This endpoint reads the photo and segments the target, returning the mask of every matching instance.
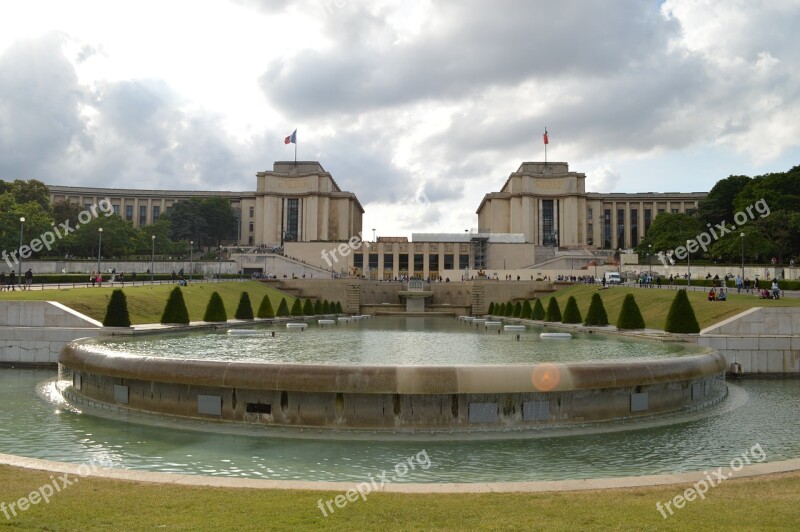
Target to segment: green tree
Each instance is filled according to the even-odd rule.
[[[640,329],[644,329],[646,325],[633,295],[629,293],[625,296],[617,322],[617,327],[619,330]]]
[[[489,315],[493,315],[495,305],[494,302],[490,302],[487,312]]]
[[[584,324],[587,326],[607,326],[609,323],[605,308],[599,293],[594,293],[591,300]]]
[[[533,309],[532,310],[531,319],[536,320],[540,320],[538,321],[544,320],[545,316],[545,310],[539,298],[534,301]]]
[[[290,315],[288,305],[285,299],[286,298],[282,298],[277,310],[276,315],[279,317],[286,317]]]
[[[190,322],[187,308],[180,287],[176,286],[170,293],[168,299],[161,317],[161,324],[189,324]]]
[[[578,324],[582,322],[582,317],[575,298],[574,296],[570,296],[567,301],[563,315],[562,323],[571,324]]]
[[[678,333],[700,333],[700,328],[693,309],[687,295],[686,290],[678,290],[669,310],[666,320],[665,327],[665,332]]]
[[[291,308],[290,312],[293,317],[302,316],[304,315],[302,304],[299,298],[296,298]]]
[[[128,310],[126,297],[122,289],[115,289],[112,293],[108,304],[103,322],[104,327],[130,327],[131,324]]]
[[[532,309],[529,300],[525,299],[523,303],[522,308],[522,310],[520,316],[523,319],[531,319],[532,313]]]
[[[510,301],[505,304],[505,312],[504,316],[507,317],[512,317],[513,315],[514,307],[513,303]]]
[[[500,316],[505,316],[505,303],[500,303],[496,306],[495,315]]]
[[[250,320],[254,319],[254,316],[250,299],[249,294],[245,291],[243,291],[240,296],[240,298],[235,314],[235,318],[241,320]]]
[[[656,254],[660,251],[674,250],[679,247],[685,247],[687,240],[694,240],[699,233],[703,232],[705,228],[698,219],[683,213],[669,213],[665,212],[658,215],[653,221],[644,239],[634,250],[641,255],[646,255],[649,249],[647,244],[652,244],[652,253]],[[693,257],[698,254],[694,252]]]
[[[265,294],[263,297],[258,310],[257,315],[258,318],[274,318],[275,316],[271,302],[269,296]]]
[[[322,309],[322,314],[331,314],[332,312],[328,300],[324,300],[323,302]]]
[[[343,314],[343,308],[340,302],[338,300],[336,303],[336,313],[341,314]]]
[[[517,301],[515,304],[513,309],[512,316],[516,318],[520,317],[522,310],[522,305],[520,301]]]
[[[214,291],[211,296],[202,321],[211,322],[227,322],[227,314],[224,306],[224,302],[218,292]]]
[[[746,186],[752,178],[741,175],[732,175],[719,181],[712,188],[704,199],[700,201],[698,208],[698,217],[703,225],[710,223],[714,225],[721,223],[724,221],[729,225],[733,223],[734,211],[734,203],[737,196]]]
[[[323,314],[322,309],[322,304],[321,300],[317,299],[314,304],[313,310],[313,314],[315,315],[319,315]]]
[[[544,319],[544,321],[549,322],[560,322],[562,319],[560,308],[557,301],[555,297],[550,297]]]
[[[8,184],[7,191],[11,193],[16,203],[21,204],[31,203],[32,202],[37,204],[38,208],[48,214],[52,214],[52,207],[50,203],[50,192],[48,187],[42,182],[35,179],[25,180],[18,179]]]
[[[314,314],[314,307],[310,299],[306,298],[303,304],[303,314],[307,316],[313,316]]]

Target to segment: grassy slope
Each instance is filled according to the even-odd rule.
[[[615,324],[624,298],[627,293],[633,293],[648,328],[663,330],[667,313],[676,293],[674,290],[660,289],[644,289],[628,287],[614,287],[600,292],[605,307],[611,324]],[[753,307],[764,306],[800,306],[800,299],[760,300],[752,295],[736,294],[735,291],[728,296],[727,302],[708,302],[706,291],[689,291],[688,296],[697,317],[701,329],[728,318]],[[553,294],[562,309],[570,295],[575,296],[582,316],[585,317],[588,310],[592,294],[598,291],[598,286],[574,285]],[[542,303],[546,306],[550,296],[545,296]]]
[[[325,518],[317,507],[317,501],[331,499],[341,493],[282,490],[243,490],[165,485],[87,478],[53,496],[49,504],[39,503],[10,521],[0,514],[0,525],[22,528],[78,530],[106,529],[125,530],[151,529],[298,530],[314,529],[339,530],[524,530],[543,529],[562,530],[609,529],[632,530],[674,529],[679,530],[719,530],[792,529],[800,520],[800,473],[793,473],[766,478],[730,480],[710,490],[704,500],[695,500],[665,519],[656,510],[656,503],[672,499],[688,486],[669,486],[568,493],[452,494],[369,494],[366,501],[359,499]],[[0,501],[12,502],[51,481],[49,473],[0,466]]]
[[[273,307],[276,311],[282,297],[286,297],[289,308],[296,299],[256,281],[244,282],[196,283],[181,288],[188,309],[190,320],[202,320],[204,312],[213,291],[218,291],[223,300],[229,320],[233,318],[242,291],[247,291],[255,314],[264,295],[268,293]],[[56,290],[0,292],[0,300],[9,299],[43,300],[56,301],[97,320],[102,321],[105,315],[107,305],[112,291],[111,287],[101,288],[75,288]],[[124,289],[126,296],[132,324],[155,323],[159,322],[170,291],[177,285],[164,283],[163,285],[129,286]]]

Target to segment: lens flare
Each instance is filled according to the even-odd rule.
[[[536,366],[533,370],[532,375],[532,383],[535,388],[540,391],[552,391],[558,386],[560,379],[560,369],[556,364],[545,363]]]

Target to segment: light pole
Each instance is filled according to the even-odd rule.
[[[648,259],[649,273],[649,277],[648,281],[652,283],[652,259],[651,255],[652,245],[648,243]]]
[[[152,248],[151,249],[151,270],[150,268],[151,284],[155,283],[154,282],[154,259],[155,241],[156,237],[155,235],[151,235]]]
[[[373,235],[373,242],[376,242],[376,229],[374,228],[372,229]]]
[[[19,286],[22,291],[22,279],[24,274],[23,259],[21,249],[23,245],[23,240],[25,216],[20,217],[20,225],[21,223],[20,232],[20,243],[19,247],[20,263],[20,269],[18,277]]]
[[[743,233],[740,233],[741,241],[741,277],[743,283],[744,281],[744,241],[745,233],[741,232]]]
[[[100,272],[101,265],[101,261],[102,239],[103,229],[101,226],[98,230],[99,238],[98,249],[97,266],[97,270],[99,274]]]
[[[687,240],[687,288],[691,287],[691,280],[690,261],[690,253],[688,249],[688,248],[690,241]]]
[[[222,246],[220,245],[218,249],[218,282],[221,282],[221,262]]]
[[[193,241],[190,241],[190,281],[192,280],[193,266]]]

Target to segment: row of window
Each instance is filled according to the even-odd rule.
[[[428,270],[432,272],[440,270],[439,254],[413,254],[413,272],[422,273],[425,269],[425,262],[427,256]],[[406,274],[409,270],[409,254],[398,254],[398,271]],[[455,254],[444,254],[442,266],[444,270],[451,270],[455,269]],[[383,269],[386,271],[394,271],[394,254],[383,254]],[[373,271],[379,268],[379,253],[369,253],[367,257],[369,269]],[[469,266],[469,254],[458,254],[458,269],[467,269]],[[354,253],[354,267],[357,269],[363,269],[364,265],[364,253]]]
[[[638,208],[630,208],[630,218],[631,222],[630,233],[630,242],[626,242],[625,225],[625,209],[621,208],[617,210],[616,230],[617,229],[617,248],[636,247],[640,242]],[[612,209],[604,209],[602,218],[603,228],[603,248],[607,249],[612,247]],[[593,245],[593,209],[588,207],[587,226],[587,244]],[[652,222],[652,208],[644,208],[644,233],[640,236],[643,237],[647,232]],[[676,207],[671,209],[672,214],[680,212]],[[665,212],[665,208],[658,208],[658,214]],[[691,214],[692,210],[690,208],[686,213]]]

